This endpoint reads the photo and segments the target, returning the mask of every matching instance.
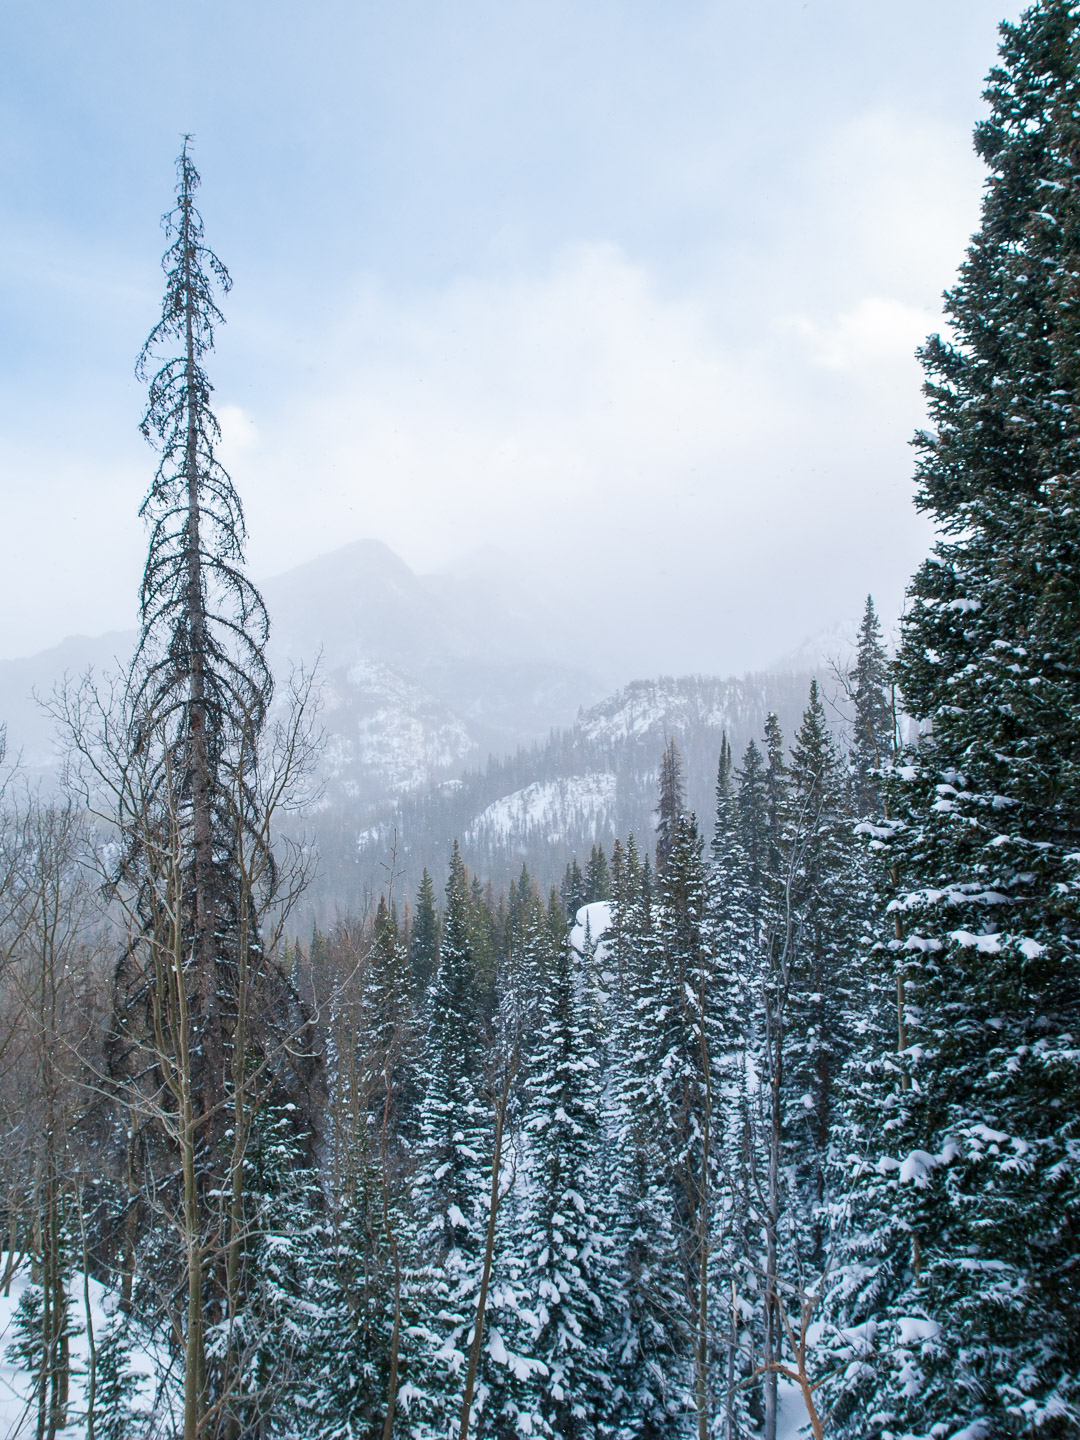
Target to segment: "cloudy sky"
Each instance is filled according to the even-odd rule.
[[[228,462],[248,507],[250,569],[265,577],[359,537],[380,537],[420,571],[455,564],[477,547],[494,546],[580,618],[582,650],[609,646],[637,669],[743,669],[792,650],[805,635],[857,613],[868,589],[891,617],[929,536],[911,505],[911,433],[922,415],[914,346],[939,323],[940,299],[977,221],[981,174],[969,142],[1000,19],[1020,12],[1011,0],[312,0],[100,0],[5,6],[0,46],[0,658],[132,623],[144,541],[137,510],[154,462],[137,432],[142,396],[131,367],[161,298],[159,214],[168,207],[180,132],[194,132],[207,234],[236,280],[213,367]]]

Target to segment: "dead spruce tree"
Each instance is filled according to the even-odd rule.
[[[161,455],[142,513],[151,532],[141,594],[141,635],[118,708],[89,687],[65,702],[63,717],[81,763],[87,804],[103,819],[111,807],[120,853],[108,886],[124,939],[115,977],[113,1026],[108,1046],[109,1079],[125,1112],[127,1212],[122,1266],[166,1322],[182,1364],[184,1440],[242,1434],[264,1412],[271,1384],[246,1372],[258,1324],[248,1312],[259,1286],[250,1268],[261,1206],[250,1192],[250,1148],[264,1109],[287,1107],[296,1120],[298,1145],[308,1143],[304,1100],[313,1075],[308,1020],[275,956],[282,919],[305,879],[304,857],[295,853],[282,865],[271,843],[271,823],[293,795],[312,750],[310,685],[300,680],[286,724],[267,725],[273,685],[265,654],[269,625],[262,598],[243,572],[244,524],[240,498],[214,453],[220,434],[203,363],[223,318],[216,298],[231,287],[227,270],[206,245],[194,197],[199,181],[186,138],[177,166],[176,206],[163,220],[171,243],[162,261],[167,283],[162,313],[140,355],[138,373],[149,380],[149,403],[141,429]]]
[[[198,1031],[203,1070],[199,1086],[204,1107],[220,1105],[225,1089],[229,997],[221,972],[235,970],[238,942],[257,943],[257,920],[237,869],[239,836],[257,840],[256,806],[251,788],[273,685],[265,654],[270,623],[261,596],[242,571],[245,531],[241,499],[214,452],[221,433],[210,403],[212,388],[202,364],[223,318],[214,295],[232,287],[227,269],[203,241],[202,219],[193,202],[199,180],[186,141],[178,161],[177,205],[163,222],[173,241],[162,260],[167,282],[161,318],[147,339],[136,372],[149,380],[149,405],[140,428],[162,455],[154,480],[139,512],[150,524],[150,541],[141,594],[141,633],[133,670],[130,718],[135,745],[152,757],[162,785],[175,792],[185,830],[186,930],[190,949],[192,1021]],[[273,886],[273,859],[268,853],[268,883]],[[164,362],[150,375],[157,357]]]

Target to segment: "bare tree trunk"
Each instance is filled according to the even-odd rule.
[[[181,1121],[181,1142],[187,1293],[184,1378],[184,1440],[197,1440],[201,1425],[201,1406],[204,1374],[203,1341],[202,1251],[200,1241],[199,1197],[195,1163],[195,1128],[189,1072],[182,1073],[180,1083],[182,1088]]]
[[[122,1226],[121,1261],[121,1275],[119,1307],[122,1314],[131,1314],[134,1282],[135,1254],[138,1223],[138,1203],[135,1176],[136,1128],[134,1109],[129,1105],[126,1156],[126,1172],[127,1204],[124,1214]]]
[[[732,1278],[731,1285],[731,1302],[730,1333],[727,1362],[727,1379],[724,1420],[724,1440],[734,1440],[734,1417],[735,1371],[738,1336],[738,1315],[736,1283]]]
[[[394,1269],[394,1313],[391,1338],[387,1402],[382,1433],[382,1440],[391,1440],[395,1419],[397,1399],[400,1349],[401,1301],[401,1269],[398,1243],[396,1236],[391,1235],[390,1239]]]
[[[708,1340],[709,1334],[709,1275],[711,1210],[710,1205],[711,1183],[711,1126],[713,1106],[712,1093],[711,1059],[706,1022],[707,996],[702,965],[698,996],[699,1047],[704,1085],[704,1103],[702,1119],[702,1148],[700,1188],[698,1208],[697,1343],[695,1349],[695,1398],[698,1440],[709,1440]]]
[[[795,1364],[793,1368],[776,1359],[772,1363],[772,1373],[774,1380],[781,1375],[799,1386],[815,1440],[825,1440],[824,1422],[817,1408],[815,1394],[821,1382],[812,1382],[808,1367],[809,1329],[815,1312],[820,1302],[820,1295],[801,1291],[798,1295],[800,1306],[800,1327],[797,1337],[785,1311],[779,1307],[779,1314]]]
[[[204,1026],[208,1026],[216,1012],[214,964],[212,790],[207,726],[206,687],[206,623],[201,551],[199,435],[198,415],[194,402],[196,391],[195,303],[191,241],[189,235],[191,197],[185,185],[182,197],[182,242],[184,246],[185,342],[185,370],[187,417],[184,465],[187,511],[184,533],[184,556],[186,571],[186,617],[190,650],[190,670],[187,715],[191,752],[190,757],[193,833],[195,936]],[[211,1062],[219,1056],[206,1056]]]
[[[779,1167],[781,1134],[780,1071],[782,1052],[779,1037],[774,1035],[770,1040],[775,1049],[772,1059],[773,1073],[770,1079],[770,1095],[767,1214],[766,1239],[766,1282],[765,1305],[766,1311],[765,1358],[766,1366],[773,1367],[778,1359],[778,1237],[780,1206],[779,1185]],[[777,1377],[775,1369],[769,1367],[764,1378],[765,1415],[764,1440],[777,1440]]]
[[[90,1292],[89,1262],[82,1189],[80,1185],[78,1204],[83,1283],[83,1303],[88,1354],[86,1378],[86,1440],[95,1440],[95,1418],[97,1378],[97,1351]]]
[[[381,1177],[384,1229],[390,1244],[394,1271],[394,1312],[391,1337],[387,1401],[381,1440],[391,1440],[397,1403],[400,1341],[401,1306],[401,1268],[398,1242],[391,1225],[389,1201],[388,1146],[389,1117],[392,1094],[391,1077],[393,1070],[391,1055],[385,1064],[384,1073],[386,1087],[381,1128]]]
[[[18,1266],[17,1254],[18,1236],[18,1209],[13,1201],[9,1209],[8,1224],[8,1246],[2,1283],[4,1298],[9,1298],[11,1281]]]

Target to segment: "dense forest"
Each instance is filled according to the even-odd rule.
[[[12,763],[0,813],[0,1295],[10,1311],[0,1401],[15,1433],[94,1440],[523,1436],[571,1440],[778,1437],[803,1425],[819,1440],[986,1440],[1080,1435],[1080,309],[1080,15],[1068,0],[1038,0],[1003,36],[975,145],[988,170],[982,219],[945,306],[949,330],[922,347],[929,426],[918,435],[917,501],[939,537],[912,582],[895,656],[867,599],[854,662],[836,677],[848,710],[839,726],[813,679],[787,732],[773,709],[707,757],[658,744],[645,826],[559,855],[562,884],[539,886],[512,824],[482,872],[466,860],[431,798],[414,803],[416,877],[388,827],[364,840],[382,847],[383,894],[306,932],[292,924],[318,859],[297,818],[312,814],[318,687],[303,671],[276,685],[265,655],[271,617],[244,570],[244,512],[218,452],[207,360],[231,278],[204,239],[191,146],[184,144],[168,231],[164,308],[138,363],[150,391],[143,429],[161,459],[143,506],[149,534],[137,650],[125,675],[67,685],[50,702],[68,757],[60,791],[35,790]],[[523,785],[538,783],[535,758],[518,757]]]

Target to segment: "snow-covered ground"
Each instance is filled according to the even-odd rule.
[[[29,1376],[5,1357],[13,1338],[13,1317],[30,1278],[24,1266],[13,1278],[9,1297],[0,1293],[0,1440],[30,1440],[35,1431],[36,1413],[33,1408]],[[68,1286],[74,1335],[71,1341],[71,1384],[67,1426],[61,1433],[65,1440],[85,1440],[85,1390],[88,1349],[83,1275],[77,1271]],[[780,1410],[777,1440],[797,1440],[808,1431],[808,1419],[798,1387],[782,1379],[779,1383]],[[90,1316],[95,1336],[100,1344],[114,1309],[114,1296],[93,1277],[89,1282]],[[143,1378],[136,1404],[147,1408],[152,1404],[157,1367],[152,1355],[135,1348],[130,1359],[131,1372]],[[610,921],[610,906],[602,902],[584,907],[578,912],[575,943],[583,942],[586,915],[591,933],[600,934]],[[0,1275],[4,1270],[5,1254],[0,1251]]]
[[[0,1291],[0,1440],[21,1440],[34,1435],[36,1422],[30,1377],[9,1359],[7,1352],[14,1338],[13,1319],[22,1296],[30,1281],[26,1265],[13,1276],[8,1297]],[[88,1355],[87,1316],[82,1272],[75,1272],[68,1287],[73,1334],[70,1342],[71,1374],[67,1427],[61,1433],[65,1440],[82,1440],[85,1435],[85,1390]],[[114,1298],[97,1280],[89,1278],[90,1319],[96,1341],[100,1344],[114,1309]],[[148,1407],[152,1400],[157,1369],[152,1356],[136,1348],[130,1356],[130,1371],[142,1378],[135,1405]],[[0,1276],[6,1268],[6,1252],[0,1252]]]
[[[598,958],[602,959],[603,946],[599,943],[612,925],[612,914],[611,901],[598,901],[583,906],[578,909],[570,935],[571,944],[579,953],[583,952],[587,933],[597,947]]]

